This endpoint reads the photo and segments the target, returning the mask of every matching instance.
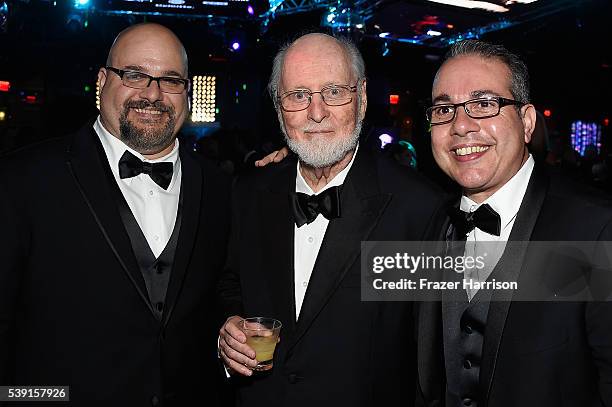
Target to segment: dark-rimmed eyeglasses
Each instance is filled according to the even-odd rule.
[[[358,86],[340,85],[330,85],[325,87],[324,87],[319,91],[312,91],[304,89],[293,90],[278,96],[278,100],[283,110],[287,112],[295,112],[307,109],[311,102],[314,94],[320,94],[324,103],[329,106],[341,106],[352,102],[352,93],[356,92]]]
[[[458,106],[463,108],[468,116],[475,119],[483,119],[493,117],[498,115],[502,107],[512,105],[522,106],[526,104],[519,101],[508,99],[501,97],[486,97],[469,100],[461,103],[451,104],[452,103],[440,104],[429,107],[426,111],[426,115],[427,119],[431,125],[436,125],[445,124],[451,122],[455,119]]]
[[[175,77],[154,77],[145,73],[137,71],[125,70],[118,69],[113,67],[107,66],[106,69],[115,73],[120,77],[124,86],[136,89],[147,89],[154,80],[158,85],[161,92],[173,94],[180,94],[189,87],[189,80]]]

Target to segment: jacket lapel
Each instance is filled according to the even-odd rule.
[[[487,406],[489,393],[493,382],[494,372],[502,336],[512,297],[512,292],[509,293],[505,290],[493,291],[488,314],[483,347],[482,364],[480,375],[480,387]],[[548,189],[548,179],[538,168],[537,164],[533,172],[510,235],[509,241],[518,242],[526,242],[530,239]],[[519,276],[525,255],[525,248],[514,244],[512,248],[508,246],[492,274],[498,281],[518,281]]]
[[[417,338],[417,349],[418,381],[420,393],[417,397],[422,397],[421,404],[426,405],[438,405],[443,400],[445,383],[443,349],[443,308],[449,305],[442,301],[443,293],[438,293],[439,297],[434,301],[424,301],[416,304]],[[443,253],[449,253],[453,250],[452,243],[457,240],[455,231],[447,217],[441,226],[436,239],[444,245]]]
[[[367,240],[370,233],[374,228],[391,198],[391,194],[381,194],[378,187],[376,166],[370,154],[363,148],[358,153],[342,188],[341,199],[341,217],[330,221],[318,255],[313,270],[296,327],[296,332],[290,347],[291,349],[306,331],[333,293],[351,266],[360,256],[361,241]]]
[[[180,151],[181,169],[182,173],[181,178],[181,208],[178,212],[182,217],[180,226],[179,235],[174,258],[174,262],[166,296],[166,302],[167,306],[163,316],[164,326],[168,323],[183,283],[194,247],[196,236],[200,221],[200,209],[202,206],[206,207],[206,202],[203,203],[202,186],[204,182],[201,167],[185,148],[181,146]],[[214,193],[214,191],[209,191],[209,193]]]
[[[270,298],[274,312],[283,324],[283,338],[290,338],[295,326],[294,250],[294,219],[290,205],[290,194],[295,191],[295,182],[297,167],[297,161],[293,158],[289,158],[282,168],[272,176],[271,182],[267,183],[267,187],[258,191],[256,204],[258,207],[256,213],[260,215],[258,233],[256,240],[260,242],[258,246],[261,252],[260,263],[260,268],[265,274],[265,282]]]
[[[417,340],[417,356],[419,387],[423,402],[427,405],[439,405],[443,399],[445,383],[443,351],[443,331],[441,301],[429,301],[418,303],[417,326],[418,342]]]
[[[148,299],[145,283],[132,250],[130,241],[120,217],[117,204],[113,198],[114,194],[109,183],[109,179],[114,182],[104,152],[97,135],[93,129],[93,124],[89,123],[71,138],[67,147],[66,156],[66,163],[79,191],[88,207],[97,225],[121,266],[123,270],[152,314],[155,315]]]

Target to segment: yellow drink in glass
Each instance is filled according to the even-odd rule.
[[[273,357],[282,324],[277,320],[272,318],[255,317],[242,320],[241,327],[247,338],[247,343],[255,352],[258,365],[253,369],[257,371],[265,371],[271,369],[273,365]]]

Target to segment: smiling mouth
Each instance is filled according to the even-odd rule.
[[[465,156],[477,153],[481,153],[488,150],[490,146],[466,146],[468,147],[463,147],[451,150],[456,156]]]
[[[134,108],[133,110],[140,114],[159,115],[163,114],[162,113],[162,111],[155,109],[151,109],[147,108],[143,109],[139,108]]]

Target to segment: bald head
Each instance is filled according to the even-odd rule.
[[[129,27],[120,32],[115,39],[110,49],[106,62],[106,66],[113,66],[116,62],[116,56],[124,52],[127,44],[131,46],[143,46],[153,41],[157,41],[170,47],[180,53],[184,68],[183,72],[180,72],[181,76],[187,76],[188,72],[188,60],[186,51],[182,43],[176,35],[170,30],[164,26],[154,23],[141,23]]]
[[[354,80],[365,78],[365,66],[363,58],[355,45],[349,40],[342,37],[337,38],[323,33],[311,33],[302,36],[291,42],[283,46],[276,55],[274,60],[270,80],[268,84],[268,89],[273,100],[276,101],[284,70],[287,65],[286,60],[289,55],[295,56],[301,54],[312,58],[317,59],[322,55],[340,55],[344,57],[336,59],[338,63],[345,64],[351,72]]]
[[[302,55],[312,57],[316,57],[323,54],[333,54],[338,56],[338,63],[350,64],[350,59],[346,47],[337,39],[324,33],[312,33],[303,36],[294,41],[286,50],[284,69],[287,64],[287,60],[293,58],[297,55]]]

